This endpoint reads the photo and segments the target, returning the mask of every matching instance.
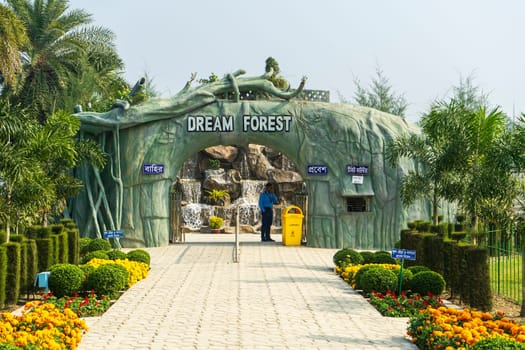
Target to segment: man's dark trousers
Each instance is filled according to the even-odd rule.
[[[269,208],[267,207],[262,214],[261,238],[262,242],[270,239],[270,231],[271,225],[273,221],[273,208]]]

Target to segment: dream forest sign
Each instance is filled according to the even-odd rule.
[[[244,115],[242,118],[242,132],[289,132],[292,120],[292,116],[288,115]],[[230,115],[219,116],[207,115],[189,115],[187,121],[187,132],[234,132],[234,116]]]

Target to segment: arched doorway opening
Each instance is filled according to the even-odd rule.
[[[291,205],[299,206],[303,212],[307,213],[307,200],[306,183],[292,160],[283,153],[265,145],[249,144],[245,146],[212,146],[198,152],[184,162],[170,191],[170,243],[185,242],[187,233],[234,233],[238,224],[238,233],[259,234],[261,217],[258,205],[258,198],[267,182],[272,182],[280,202],[274,208],[273,233],[279,234],[282,225],[281,216],[283,209]],[[223,224],[219,230],[210,223],[210,218],[219,218]],[[306,244],[306,215],[303,222],[302,242]]]

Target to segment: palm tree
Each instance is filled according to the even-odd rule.
[[[110,30],[101,27],[87,26],[92,20],[91,15],[83,10],[68,10],[68,0],[7,0],[8,6],[25,25],[29,39],[29,44],[27,49],[23,51],[23,57],[25,77],[21,92],[17,95],[21,102],[37,114],[40,122],[45,122],[48,115],[60,108],[71,110],[72,105],[66,106],[61,99],[61,95],[70,90],[74,84],[84,83],[81,77],[96,72],[105,72],[108,67],[107,63],[111,61],[110,69],[114,67],[121,67],[122,63],[116,54],[113,42],[114,36]]]
[[[22,62],[20,58],[20,53],[27,43],[28,41],[25,27],[22,21],[19,20],[12,11],[3,4],[0,4],[0,71],[2,83],[6,85],[15,86],[17,81],[17,76],[22,72]]]
[[[410,171],[403,179],[401,185],[401,194],[403,205],[408,206],[418,199],[426,199],[431,200],[433,209],[433,223],[438,225],[438,216],[439,200],[457,191],[454,170],[456,166],[456,160],[460,155],[463,148],[460,143],[448,138],[443,128],[450,125],[446,123],[447,115],[457,115],[462,109],[453,101],[446,103],[437,101],[433,104],[429,113],[423,116],[421,121],[422,135],[404,135],[393,140],[386,149],[386,156],[392,167],[396,167],[400,158],[411,158],[418,163],[415,171]]]

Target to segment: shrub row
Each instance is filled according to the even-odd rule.
[[[401,247],[405,249],[416,250],[416,262],[406,261],[407,265],[414,264],[427,266],[432,270],[442,274],[451,295],[460,297],[462,302],[478,309],[485,310],[490,310],[492,306],[492,294],[490,286],[488,259],[488,253],[486,249],[477,247],[472,245],[460,244],[456,241],[446,240],[436,234],[415,232],[410,230],[401,230]]]
[[[39,271],[48,271],[51,266],[58,263],[72,263],[77,264],[79,260],[79,232],[72,220],[64,220],[64,222],[46,227],[40,226],[29,227],[24,234],[10,234],[10,243],[5,243],[6,237],[5,231],[0,231],[0,241],[4,244],[0,244],[0,307],[5,307],[6,304],[16,304],[21,293],[29,293],[33,286],[36,275]]]
[[[365,260],[360,252],[347,248],[337,251],[334,255],[333,260],[336,265],[336,272],[340,273],[344,280],[357,289],[362,290],[365,294],[369,294],[373,291],[384,294],[390,291],[398,292],[411,290],[409,291],[423,295],[425,295],[430,292],[435,295],[441,295],[445,288],[445,281],[441,274],[435,272],[424,266],[416,266],[402,270],[395,260],[391,258],[390,253],[381,251],[373,253],[366,254],[370,260],[378,259],[378,263],[353,263],[352,261],[360,262]]]

